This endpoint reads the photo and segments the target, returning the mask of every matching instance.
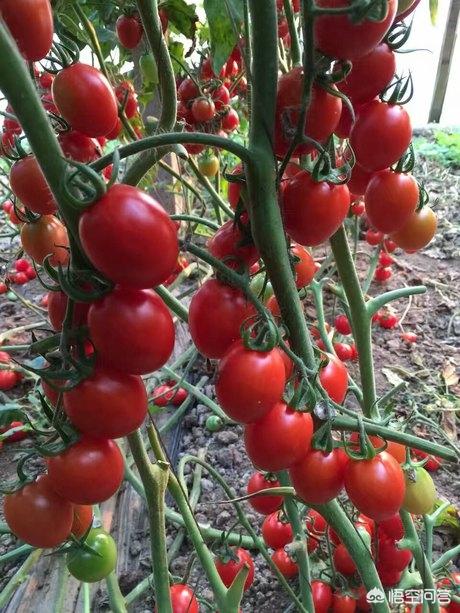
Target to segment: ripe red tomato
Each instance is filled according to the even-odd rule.
[[[102,73],[92,66],[78,62],[61,70],[56,76],[52,85],[52,93],[54,102],[63,118],[76,130],[90,137],[104,136],[110,132],[117,123],[118,113],[117,100],[110,84]]]
[[[245,425],[244,440],[247,454],[255,466],[263,470],[276,471],[287,469],[300,460],[309,448],[311,440],[313,428],[311,415],[293,410],[283,402],[278,402],[260,421]]]
[[[341,543],[336,546],[333,556],[334,564],[338,572],[344,575],[349,576],[353,575],[357,569],[355,564],[350,554],[344,544]]]
[[[379,265],[383,266],[384,267],[391,266],[394,262],[395,261],[393,257],[388,253],[384,251],[381,251],[379,255]]]
[[[255,496],[247,500],[255,510],[264,515],[267,515],[274,512],[279,509],[283,502],[283,497],[278,495],[269,496],[265,495]],[[258,472],[256,472],[251,475],[247,485],[247,494],[253,494],[261,490],[272,488],[281,486],[279,480],[274,477]]]
[[[229,220],[221,226],[217,232],[210,238],[207,244],[207,247],[212,256],[224,261],[230,268],[238,268],[243,262],[249,267],[259,259],[259,254],[257,249],[254,244],[248,244],[248,239],[239,227],[233,220]],[[247,233],[250,234],[249,228]]]
[[[47,306],[49,319],[54,330],[61,330],[66,313],[68,298],[64,292],[60,291],[51,291],[48,295],[48,301]],[[74,309],[72,321],[72,326],[77,327],[86,324],[88,311],[90,306],[90,303],[80,303],[76,302],[74,305]]]
[[[339,592],[335,592],[333,595],[332,608],[332,613],[354,613],[356,609],[357,603],[355,598],[348,594]]]
[[[229,108],[226,113],[222,116],[221,121],[222,129],[226,132],[231,132],[237,129],[240,123],[238,114],[235,109]]]
[[[368,184],[373,175],[373,173],[366,170],[359,165],[360,164],[355,163],[352,169],[351,174],[349,180],[347,184],[350,192],[358,196],[362,196],[365,192]]]
[[[339,358],[331,354],[325,353],[328,363],[320,369],[319,380],[322,386],[328,394],[330,398],[339,404],[343,402],[348,388],[348,372],[346,367]]]
[[[240,328],[244,321],[254,313],[254,308],[246,299],[243,293],[238,289],[225,284],[215,279],[210,279],[196,292],[191,301],[189,311],[189,326],[191,337],[198,350],[205,356],[209,358],[221,358],[233,342],[240,338]]]
[[[27,259],[23,258],[20,258],[15,261],[14,266],[15,270],[19,272],[25,272],[29,269],[30,265],[30,264]]]
[[[350,323],[346,315],[342,314],[336,317],[334,321],[334,326],[339,333],[343,335],[348,335],[352,332]]]
[[[320,15],[315,21],[315,40],[317,49],[326,56],[336,59],[355,60],[371,52],[382,40],[392,24],[396,13],[397,5],[397,0],[388,0],[388,9],[385,18],[381,21],[373,21],[367,19],[354,23],[349,15]],[[318,0],[318,8],[338,8],[348,6],[350,0]]]
[[[218,111],[229,104],[230,100],[230,94],[228,88],[224,85],[217,85],[211,92],[211,97],[215,105],[216,110]],[[196,94],[194,97],[199,94]]]
[[[267,546],[276,549],[283,547],[292,541],[293,537],[293,533],[291,525],[280,511],[276,511],[268,515],[267,515],[262,524],[261,532],[264,540]]]
[[[381,315],[378,320],[379,326],[385,329],[391,329],[395,328],[398,323],[399,319],[397,316],[391,313],[387,313]]]
[[[386,569],[377,562],[376,568],[383,587],[385,588],[394,586],[398,584],[402,576],[402,572],[398,571],[390,570]]]
[[[350,194],[346,185],[334,185],[325,181],[315,182],[307,171],[302,171],[294,176],[286,185],[283,196],[283,215],[287,233],[297,242],[302,245],[311,246],[318,245],[330,238],[339,228],[347,215],[350,204]]]
[[[29,280],[28,276],[23,272],[19,272],[14,275],[14,283],[19,284],[17,285],[22,285],[28,282]]]
[[[225,559],[217,558],[215,563],[217,571],[225,586],[229,588],[238,573],[245,565],[249,566],[249,572],[246,579],[243,590],[244,591],[248,590],[252,584],[254,579],[254,563],[250,554],[246,549],[240,548],[235,548],[231,551],[235,558]]]
[[[379,533],[379,539],[382,531],[386,537],[394,540],[395,541],[402,539],[404,536],[404,527],[401,519],[399,514],[395,514],[387,519],[382,521],[378,523]]]
[[[321,516],[319,512],[313,509],[310,509],[307,514],[306,519],[306,524],[307,532],[312,535],[317,537],[321,537],[325,534],[327,523],[325,519]]]
[[[104,136],[109,140],[114,140],[118,138],[122,132],[123,130],[123,126],[122,122],[118,117],[117,120],[113,129]]]
[[[194,594],[194,592],[188,585],[179,583],[177,584],[173,584],[170,588],[171,601],[173,613],[199,613],[199,604]],[[155,613],[158,613],[158,608],[155,606]]]
[[[396,63],[395,54],[386,43],[381,43],[374,48],[368,54],[353,61],[352,69],[345,78],[337,86],[339,90],[349,97],[354,104],[363,104],[369,102],[375,98],[380,92],[384,90],[391,81],[395,73],[396,67]]]
[[[398,161],[407,149],[412,137],[412,130],[410,118],[406,110],[401,106],[375,100],[371,102],[361,110],[351,131],[350,142],[359,165],[369,172],[383,170]]]
[[[428,454],[422,450],[413,449],[414,454],[418,460],[422,460],[428,458],[427,462],[423,465],[425,469],[430,472],[434,472],[438,470],[442,465],[442,461],[439,457],[432,455]],[[409,334],[414,334],[412,333],[406,333],[406,337]],[[411,342],[415,342],[416,339],[411,341]]]
[[[102,150],[98,140],[89,137],[75,130],[72,130],[62,133],[57,137],[65,156],[73,160],[84,163],[89,163],[99,158],[102,154]]]
[[[194,119],[197,123],[202,123],[210,121],[214,117],[215,111],[215,107],[214,102],[210,99],[201,97],[194,100],[191,108]]]
[[[227,197],[231,207],[235,210],[238,204],[240,198],[241,184],[236,182],[228,182]],[[241,164],[239,164],[232,170],[231,174],[235,174],[238,175],[242,173],[243,169]]]
[[[54,29],[53,24],[53,16],[51,6],[49,0],[2,0],[0,9],[0,13],[17,44],[20,52],[25,59],[32,62],[42,60],[47,55],[51,48]]]
[[[219,365],[215,389],[218,401],[229,417],[242,423],[249,423],[254,422],[261,418],[281,399],[286,381],[285,374],[285,365],[279,351],[273,350],[264,352],[247,349],[242,343],[237,342],[225,353]]]
[[[329,584],[319,580],[311,581],[311,588],[314,607],[315,613],[328,613],[329,610],[332,604],[332,592],[331,588]]]
[[[62,497],[76,504],[86,505],[99,503],[111,497],[118,489],[123,480],[124,470],[123,457],[117,445],[114,441],[106,439],[94,439],[87,437],[83,437],[76,443],[67,448],[64,452],[47,460],[50,483],[53,489]]]
[[[73,520],[73,505],[69,501],[62,498],[55,493],[48,475],[44,474],[38,477],[36,481],[11,494],[7,494],[4,499],[4,513],[6,521],[10,529],[18,538],[35,547],[49,548],[58,546],[67,538],[70,533]]]
[[[316,450],[311,450],[303,457],[301,461],[290,468],[289,472],[292,484],[295,489],[297,494],[308,504],[323,504],[331,500],[337,496],[343,487],[346,467],[348,463],[348,457],[342,449],[334,448],[329,454]]]
[[[195,82],[191,78],[187,77],[180,84],[177,92],[179,100],[186,102],[198,97],[200,93],[198,87]]]
[[[391,235],[391,238],[397,246],[408,251],[415,251],[426,247],[435,235],[437,227],[437,217],[431,208],[425,206],[411,215],[411,216],[402,227]]]
[[[294,263],[294,270],[296,286],[299,289],[308,285],[309,285],[313,278],[316,271],[315,261],[309,251],[300,245],[294,244],[291,248],[291,253],[296,260]]]
[[[358,201],[353,202],[350,209],[351,214],[357,217],[362,216],[365,210],[365,206],[363,200],[356,200]],[[351,194],[352,198],[353,200],[353,194],[352,196]]]
[[[412,559],[412,552],[408,549],[399,549],[396,545],[395,541],[389,538],[384,537],[380,537],[378,543],[378,557],[379,565],[384,569],[390,571],[396,571],[401,572],[406,568]]]
[[[47,255],[51,255],[50,261],[51,265],[56,266],[60,264],[65,267],[69,259],[69,250],[68,252],[69,241],[67,231],[64,225],[57,218],[52,215],[42,215],[39,219],[33,222],[23,224],[20,235],[22,246],[26,254],[30,256],[38,264],[42,264]]]
[[[343,362],[348,361],[353,359],[353,350],[350,344],[343,343],[333,343],[334,350],[338,358]]]
[[[17,373],[12,370],[0,370],[0,391],[7,391],[14,388],[18,382]],[[20,433],[16,433],[7,438],[7,442],[14,442],[13,437],[16,437]],[[5,431],[11,427],[14,422],[5,428],[7,429],[1,428],[0,431]],[[14,440],[22,440],[17,438]]]
[[[138,111],[138,106],[137,97],[135,93],[134,87],[132,82],[128,80],[124,80],[116,86],[115,90],[115,94],[118,101],[123,108],[125,114],[128,119],[132,119]]]
[[[372,246],[376,246],[382,242],[384,236],[382,232],[377,231],[370,229],[368,230],[367,230],[365,235],[365,239],[368,244]]]
[[[297,575],[299,570],[297,565],[295,562],[283,548],[279,548],[272,554],[271,558],[274,563],[283,576],[287,578],[291,578]]]
[[[0,433],[2,434],[6,433],[9,429],[21,428],[21,429],[9,435],[4,441],[6,443],[14,443],[25,439],[29,436],[26,430],[25,432],[23,422],[19,421],[13,421],[7,425],[0,428]],[[6,391],[15,386],[22,378],[20,373],[12,370],[0,370],[0,390]],[[5,383],[12,382],[5,386]]]
[[[142,39],[143,32],[143,28],[138,15],[120,15],[115,24],[117,36],[122,46],[130,50],[136,48]]]
[[[56,212],[56,202],[35,156],[29,155],[18,160],[12,165],[9,178],[11,189],[16,196],[27,208],[36,213],[46,215]]]
[[[175,336],[174,324],[170,312],[160,298],[151,290],[135,290],[116,286],[112,292],[90,306],[88,317],[88,322],[91,339],[103,363],[117,369],[133,374],[145,374],[156,370],[165,364],[173,351]]]
[[[277,156],[282,157],[287,153],[292,139],[291,129],[296,129],[301,109],[303,70],[301,67],[295,67],[289,72],[281,76],[278,83],[275,123],[275,140],[274,151]],[[318,85],[314,83],[311,99],[306,118],[305,135],[319,142],[325,142],[335,130],[339,122],[342,108],[342,102],[340,98],[331,94]],[[309,144],[300,144],[295,149],[293,155],[297,156],[312,151],[313,147]]]
[[[375,229],[384,233],[394,232],[404,226],[415,211],[419,200],[419,190],[417,182],[412,175],[395,172],[387,169],[375,174],[370,180],[365,193],[365,203],[366,213],[370,223]]]
[[[177,228],[161,205],[146,193],[135,187],[117,183],[111,187],[104,196],[91,206],[85,209],[80,218],[79,225],[79,232],[83,247],[93,265],[111,280],[126,287],[132,287],[141,289],[155,286],[163,282],[175,269],[179,253],[177,237]]]
[[[375,271],[374,275],[374,279],[379,282],[384,282],[391,278],[392,274],[392,269],[389,267],[378,266]]]
[[[396,459],[398,463],[403,464],[406,460],[406,449],[405,445],[392,441],[387,441],[387,446],[385,451]],[[370,435],[369,438],[375,450],[376,449],[383,448],[385,441],[378,436],[374,435]],[[350,437],[350,442],[357,443],[359,440],[359,436],[357,432],[353,432]]]
[[[64,408],[67,415],[76,429],[85,435],[96,438],[110,438],[114,439],[128,435],[140,426],[143,422],[147,413],[147,394],[141,377],[128,374],[105,367],[97,365],[91,376],[85,379],[70,391],[64,393]]]
[[[93,520],[93,510],[91,505],[73,505],[73,520],[71,528],[71,532],[76,538],[80,538],[84,536],[89,529],[92,524]]]
[[[345,474],[345,489],[352,503],[356,506],[358,510],[376,521],[382,521],[394,515],[401,508],[405,493],[405,482],[403,473],[397,461],[389,453],[381,452],[373,458],[368,460],[349,460]]]

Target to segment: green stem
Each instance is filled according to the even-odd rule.
[[[161,285],[156,287],[155,286],[155,291],[162,299],[166,306],[183,321],[186,322],[188,321],[188,310],[165,286]]]
[[[165,521],[164,496],[168,481],[169,467],[163,463],[151,464],[144,446],[140,433],[136,431],[128,436],[129,446],[139,472],[146,496],[149,518],[152,561],[156,602],[159,610],[165,613],[172,613],[172,608],[170,595],[165,528]]]
[[[284,10],[289,29],[289,32],[291,40],[291,44],[290,49],[292,64],[295,66],[301,64],[301,53],[298,33],[296,27],[294,15],[292,7],[291,0],[284,0]]]
[[[382,307],[386,304],[395,300],[413,295],[418,295],[426,292],[426,286],[412,286],[410,287],[406,287],[400,288],[386,292],[370,300],[367,304],[368,313],[371,316],[377,312]]]
[[[42,549],[35,549],[28,557],[5,586],[0,594],[0,609],[7,605],[7,604],[17,589],[27,578],[31,569],[38,560],[42,553]]]
[[[452,560],[456,558],[460,555],[460,544],[446,552],[436,560],[432,566],[432,571],[435,572],[440,571],[444,567]]]
[[[193,394],[190,394],[180,406],[174,412],[171,416],[159,429],[159,433],[162,435],[169,431],[173,427],[180,421],[185,413],[192,402],[193,398]],[[201,388],[208,379],[208,377],[204,375],[199,381],[196,386],[197,388]]]
[[[177,172],[170,166],[161,159],[158,163],[159,166],[168,173],[179,181],[182,185],[184,187],[188,190],[200,201],[204,204],[204,201],[201,195],[197,189],[179,173]]]
[[[83,583],[82,585],[83,599],[82,607],[83,609],[83,613],[91,613],[90,587],[88,583]]]
[[[359,357],[359,366],[361,378],[361,384],[363,395],[363,411],[366,416],[378,420],[379,416],[376,400],[376,393],[371,340],[371,320],[361,288],[343,226],[330,239],[332,249],[341,281],[348,301],[350,312],[350,321]]]
[[[207,191],[211,197],[213,203],[227,215],[232,220],[234,216],[234,213],[221,197],[207,177],[204,176],[199,170],[199,169],[191,157],[189,157],[188,161],[187,159],[188,164],[200,183]]]
[[[35,549],[32,545],[25,544],[11,550],[0,556],[0,565],[1,565],[11,560],[13,560],[26,554],[29,553]],[[6,530],[9,532],[9,529]]]
[[[176,214],[170,216],[172,220],[186,221],[197,224],[201,224],[206,226],[215,231],[219,230],[219,225],[210,220],[194,215],[180,214]]]
[[[127,613],[127,610],[125,600],[121,592],[116,573],[114,571],[109,574],[105,580],[106,585],[107,589],[109,602],[110,606],[110,611],[114,613]]]

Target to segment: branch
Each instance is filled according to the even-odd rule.
[[[426,292],[426,286],[413,286],[411,287],[406,287],[400,288],[386,292],[374,298],[367,302],[367,311],[371,317],[382,307],[386,304],[395,300],[413,295],[418,295]]]

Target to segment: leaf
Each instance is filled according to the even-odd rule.
[[[382,368],[382,374],[387,378],[388,382],[394,386],[396,386],[404,382],[404,380],[399,377],[393,370],[385,368]]]
[[[458,384],[459,380],[459,377],[457,373],[454,365],[449,362],[447,362],[443,368],[441,372],[441,376],[445,383],[446,387],[454,386]]]
[[[432,25],[435,25],[437,20],[438,8],[438,0],[429,0],[430,15],[431,19]]]
[[[198,20],[194,6],[186,4],[185,0],[167,0],[159,4],[159,8],[165,8],[168,15],[169,22],[173,24],[176,29],[190,39],[194,38],[196,30],[196,24]]]
[[[212,65],[214,72],[217,76],[227,60],[237,41],[237,34],[240,30],[243,22],[244,10],[244,5],[243,0],[204,0],[204,7],[209,25],[210,30],[211,46]],[[224,10],[224,3],[227,10]]]
[[[176,58],[178,62],[172,61],[173,69],[176,74],[180,72],[184,63],[184,45],[179,42],[169,42],[169,51],[172,58]]]
[[[449,527],[453,529],[457,532],[460,532],[460,526],[459,515],[457,510],[455,506],[451,503],[437,518],[435,524],[436,527],[444,526]],[[443,500],[438,499],[435,503],[434,510],[438,508],[444,504]]]

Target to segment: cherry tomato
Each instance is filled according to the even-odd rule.
[[[283,497],[276,495],[272,496],[263,495],[259,496],[254,496],[247,500],[255,510],[264,515],[267,515],[276,511],[279,509],[283,502]],[[256,472],[251,475],[247,485],[247,494],[253,494],[261,490],[272,488],[281,486],[279,480],[274,477],[258,472]]]
[[[409,115],[402,106],[374,100],[364,107],[359,114],[351,132],[350,141],[358,163],[369,172],[382,170],[397,162],[407,149],[412,137],[412,129]],[[378,142],[379,146],[374,145]]]
[[[285,376],[285,365],[279,351],[273,350],[264,352],[246,349],[242,343],[235,343],[225,354],[220,362],[215,387],[217,398],[221,406],[228,416],[237,421],[244,423],[254,422],[266,415],[281,398],[286,381]]]
[[[380,316],[378,320],[379,326],[385,329],[391,329],[395,328],[398,323],[399,319],[397,316],[391,313],[387,313]]]
[[[387,441],[387,445],[385,451],[396,459],[398,463],[403,464],[406,460],[406,449],[405,445],[392,441]],[[385,441],[380,437],[372,434],[369,438],[372,444],[375,449],[383,448]],[[359,436],[357,432],[353,432],[350,437],[350,442],[359,442]]]
[[[73,504],[57,495],[52,487],[50,477],[46,474],[38,477],[36,481],[11,494],[7,494],[4,499],[4,513],[6,521],[10,529],[18,538],[35,547],[51,548],[60,545],[69,536],[73,520]]]
[[[56,202],[35,156],[29,155],[18,160],[12,165],[9,178],[11,189],[16,196],[27,208],[36,213],[46,215],[56,212]]]
[[[20,232],[22,246],[26,254],[30,256],[38,264],[42,264],[47,255],[51,255],[49,260],[52,266],[56,266],[60,264],[65,267],[69,259],[69,241],[67,231],[64,225],[57,218],[52,215],[43,215],[37,220],[23,225]]]
[[[142,39],[143,32],[143,28],[138,15],[134,15],[130,16],[126,15],[120,15],[115,24],[117,36],[122,46],[130,50],[136,48]]]
[[[246,299],[243,293],[238,289],[225,284],[215,279],[210,279],[196,292],[191,301],[189,311],[189,326],[191,337],[198,350],[205,356],[209,358],[221,358],[233,342],[240,338],[240,328],[244,321],[254,313],[254,308]]]
[[[354,613],[356,609],[357,603],[356,599],[349,595],[344,593],[338,592],[333,593],[332,609],[332,613]]]
[[[0,10],[0,14],[16,42],[23,57],[28,61],[32,62],[44,59],[48,54],[51,48],[54,29],[53,26],[53,14],[49,0],[2,0]]]
[[[427,514],[431,512],[437,497],[435,485],[430,475],[424,468],[419,466],[414,468],[414,478],[409,470],[405,472],[406,491],[402,507],[410,513],[418,515]]]
[[[391,235],[391,238],[397,246],[405,250],[415,251],[426,247],[435,235],[437,227],[437,217],[431,208],[425,206],[411,215],[411,216],[402,227]]]
[[[235,182],[228,182],[228,186],[227,197],[230,204],[233,209],[236,209],[240,198],[241,183]],[[241,164],[239,164],[233,169],[231,174],[235,174],[237,175],[242,174],[243,170]]]
[[[230,94],[228,88],[224,85],[219,85],[212,90],[211,91],[211,97],[215,105],[216,110],[218,111],[225,107],[229,104],[230,100]]]
[[[375,229],[384,233],[388,233],[396,231],[404,226],[415,211],[419,200],[419,189],[416,181],[412,175],[392,171],[387,169],[377,173],[371,178],[365,193],[365,203],[366,213],[370,223]]]
[[[233,108],[229,108],[226,113],[222,116],[221,121],[222,129],[226,132],[231,132],[237,129],[240,123],[239,117],[237,112]]]
[[[292,410],[283,402],[278,402],[260,421],[245,425],[244,440],[247,454],[255,466],[263,470],[276,471],[287,469],[300,460],[309,448],[312,435],[312,417],[308,414]]]
[[[123,108],[125,114],[128,119],[132,119],[138,111],[138,105],[137,98],[135,92],[134,87],[131,81],[125,80],[118,84],[115,90],[115,94],[118,101]]]
[[[185,584],[178,583],[171,586],[170,590],[172,609],[172,613],[199,613],[199,605],[192,589]],[[158,613],[158,608],[155,606],[155,613]]]
[[[382,242],[384,236],[382,232],[376,231],[370,229],[368,230],[367,230],[365,235],[365,239],[368,244],[372,246],[376,246]]]
[[[210,99],[201,97],[194,100],[191,108],[194,119],[197,123],[202,123],[210,121],[214,117],[215,111],[215,107],[214,102]]]
[[[291,128],[295,129],[299,120],[301,108],[303,76],[303,68],[296,67],[279,78],[276,105],[275,128],[275,140],[274,149],[276,156],[283,157],[288,151],[292,137]],[[313,85],[311,100],[307,113],[305,127],[305,136],[320,142],[325,142],[335,130],[340,119],[342,108],[342,102],[340,98],[329,93],[318,84]],[[313,146],[309,144],[302,144],[295,147],[293,155],[297,156],[313,150]]]
[[[314,607],[315,613],[328,613],[329,610],[332,604],[332,592],[331,588],[329,584],[319,580],[311,581],[311,588]]]
[[[383,587],[388,588],[386,587],[391,587],[397,585],[400,581],[403,572],[393,570],[389,570],[383,567],[377,562],[376,568]]]
[[[291,525],[285,517],[283,513],[279,511],[276,511],[266,516],[263,522],[261,530],[263,538],[267,546],[273,549],[282,548],[293,540],[293,533]]]
[[[76,130],[90,137],[104,136],[110,132],[117,123],[118,113],[117,101],[111,86],[103,74],[92,66],[78,62],[61,70],[56,76],[52,85],[52,93],[54,102],[63,118]]]
[[[391,266],[394,262],[395,261],[393,257],[388,253],[384,251],[381,251],[379,255],[379,265],[383,267]]]
[[[392,269],[389,267],[378,266],[375,271],[374,275],[374,279],[379,282],[384,282],[391,278],[392,274]]]
[[[58,140],[65,156],[73,160],[84,163],[89,163],[101,157],[102,151],[101,147],[97,139],[91,138],[75,130],[70,130],[59,135]]]
[[[420,450],[414,449],[413,451],[415,456],[420,460],[428,458],[427,462],[423,465],[425,469],[430,472],[434,472],[438,470],[441,466],[442,462],[440,458],[436,456],[428,454],[425,452]],[[407,335],[412,333],[406,333]],[[410,342],[416,342],[414,340]]]
[[[117,555],[117,550],[115,542],[111,535],[101,528],[92,528],[86,537],[84,542],[86,547],[76,545],[66,554],[66,565],[68,570],[72,576],[81,581],[88,583],[93,583],[101,580],[108,576],[116,567]]]
[[[308,285],[309,285],[313,278],[316,271],[315,261],[309,252],[305,248],[300,245],[294,245],[291,248],[291,253],[295,260],[294,264],[294,268],[296,287],[299,289]]]
[[[51,291],[48,295],[48,301],[47,306],[49,319],[54,330],[61,330],[65,316],[67,307],[68,299],[67,295],[60,291]],[[87,316],[90,304],[76,302],[74,305],[72,323],[73,328],[86,324],[87,320]]]
[[[382,521],[378,523],[379,533],[379,539],[382,532],[386,537],[396,541],[402,539],[404,536],[404,527],[401,519],[398,513],[387,519]]]
[[[191,78],[187,77],[181,83],[179,87],[177,92],[179,100],[186,102],[198,97],[200,94],[199,89],[196,83]]]
[[[360,196],[364,195],[368,184],[373,175],[373,173],[362,168],[359,164],[355,163],[355,165],[353,166],[349,180],[347,184],[351,193]]]
[[[211,178],[216,176],[219,171],[219,160],[216,155],[206,156],[207,157],[200,158],[198,166],[201,173],[205,176]]]
[[[254,562],[249,552],[242,548],[234,548],[232,551],[232,558],[226,559],[217,558],[215,563],[217,571],[225,586],[230,587],[241,568],[243,568],[246,564],[249,568],[249,572],[245,581],[243,591],[247,591],[252,584],[254,579]]]
[[[314,535],[312,536],[320,537],[324,535],[326,530],[327,524],[325,519],[321,516],[319,512],[313,509],[309,509],[306,519],[306,525],[308,533]]]
[[[338,230],[348,213],[350,204],[350,195],[346,185],[333,185],[325,181],[315,182],[307,171],[302,171],[293,177],[286,186],[283,196],[283,214],[286,230],[293,239],[302,245],[314,246],[320,244],[328,239]]]
[[[356,506],[358,510],[376,521],[387,519],[395,514],[401,507],[404,499],[405,491],[404,475],[399,464],[392,456],[385,452],[381,452],[373,458],[368,460],[349,460],[345,474],[345,489],[352,503]]]
[[[342,314],[336,317],[334,321],[334,326],[339,333],[345,335],[349,335],[352,331],[350,323],[346,315]]]
[[[344,575],[349,576],[353,575],[357,569],[355,564],[350,554],[344,544],[339,543],[336,548],[333,555],[334,564],[338,572]]]
[[[333,343],[334,350],[338,358],[343,362],[351,360],[353,357],[353,351],[351,346],[345,343]]]
[[[291,578],[296,576],[299,571],[297,564],[295,562],[283,548],[279,548],[272,554],[271,558],[274,563],[283,576],[287,578]]]
[[[249,226],[244,227],[242,220],[240,219],[241,228],[232,220],[227,221],[219,229],[208,241],[207,247],[211,255],[219,259],[224,260],[227,265],[232,268],[238,268],[243,262],[249,267],[259,259],[259,253],[252,241]]]
[[[114,140],[118,138],[119,137],[123,130],[123,126],[122,122],[118,117],[117,119],[113,129],[104,136],[109,140]]]
[[[104,439],[92,439],[88,437],[83,437],[76,443],[72,445],[59,455],[48,458],[48,471],[51,485],[58,494],[76,504],[95,504],[108,499],[117,491],[123,479],[124,471],[124,464],[122,455],[115,441]]]
[[[93,510],[91,505],[73,505],[73,520],[71,528],[71,534],[77,538],[83,537],[87,532],[92,524],[93,520]]]
[[[342,403],[346,395],[348,384],[348,372],[346,367],[339,358],[331,354],[325,353],[328,363],[320,369],[319,380],[322,386],[328,394],[330,398],[339,404]]]
[[[396,63],[395,54],[385,42],[378,45],[367,54],[353,61],[353,65],[351,70],[347,75],[344,80],[337,84],[338,89],[348,96],[354,104],[363,104],[371,101],[382,91],[386,88],[393,78],[396,70]]]
[[[357,201],[352,203],[350,210],[351,214],[357,217],[362,216],[365,211],[365,206],[363,201],[361,200],[357,200]]]
[[[382,40],[392,24],[396,13],[397,5],[397,0],[388,0],[388,7],[386,15],[382,21],[373,21],[369,19],[363,19],[357,23],[352,21],[350,15],[319,15],[315,21],[315,40],[317,49],[322,53],[330,58],[348,60],[355,60],[371,52]],[[317,7],[322,8],[341,8],[349,5],[348,0],[318,0]]]
[[[395,541],[389,538],[384,537],[379,539],[378,544],[378,561],[381,568],[390,571],[396,571],[401,572],[406,568],[412,559],[412,552],[408,549],[401,549],[397,547]]]
[[[72,424],[84,435],[97,438],[109,438],[113,439],[128,435],[139,427],[143,422],[147,413],[147,394],[141,377],[128,374],[105,367],[97,366],[91,376],[85,379],[70,391],[64,393],[64,409]]]
[[[303,501],[309,504],[323,504],[335,498],[343,488],[345,471],[348,462],[348,458],[342,449],[334,448],[329,454],[316,450],[310,450],[303,458],[300,462],[291,467],[289,472],[292,484],[296,491],[297,495],[301,497]]]
[[[79,220],[79,232],[83,247],[93,265],[111,280],[126,287],[149,288],[160,284],[173,272],[176,266],[179,253],[177,237],[177,228],[161,205],[146,193],[135,187],[122,184],[116,184],[109,188],[106,194],[94,204],[84,210]]]

